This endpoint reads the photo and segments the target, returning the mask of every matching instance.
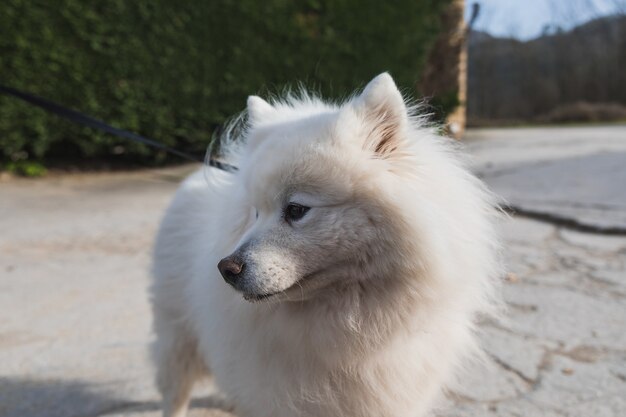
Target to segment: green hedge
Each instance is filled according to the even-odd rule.
[[[29,91],[102,119],[116,126],[134,131],[186,151],[201,155],[209,142],[212,131],[234,113],[243,109],[246,95],[279,91],[284,86],[300,81],[327,96],[340,97],[362,85],[379,72],[389,70],[402,88],[412,93],[431,44],[438,31],[439,15],[447,0],[407,0],[391,2],[352,0],[266,1],[244,0],[177,1],[169,0],[112,0],[97,2],[78,0],[36,1],[30,0],[4,0],[0,17],[0,83]],[[168,158],[163,153],[66,122],[13,99],[0,96],[0,160],[32,159],[43,160],[59,157],[88,158],[112,157],[160,164]]]

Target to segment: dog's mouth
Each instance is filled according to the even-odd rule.
[[[277,299],[280,301],[296,301],[296,299],[292,299],[285,293],[290,293],[290,291],[297,287],[299,288],[299,292],[302,293],[305,289],[307,283],[316,277],[330,269],[328,268],[324,268],[315,272],[305,275],[288,287],[283,290],[270,293],[259,294],[251,293],[243,293],[243,297],[246,301],[253,302],[265,302],[270,300]],[[299,297],[296,297],[298,302],[303,299]]]
[[[273,293],[265,294],[249,294],[243,293],[243,297],[246,301],[253,302],[257,302],[265,300],[267,300],[270,298],[282,293],[285,291],[282,291]]]
[[[243,293],[243,297],[246,301],[253,302],[267,301],[275,298],[279,298],[279,296],[284,294],[299,284],[301,287],[301,283],[309,279],[313,274],[309,274],[301,278],[288,287],[282,290],[271,293],[264,293],[260,294],[252,293]]]

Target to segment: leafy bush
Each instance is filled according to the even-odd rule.
[[[10,161],[3,165],[0,165],[0,169],[7,171],[16,175],[28,177],[39,177],[44,175],[47,173],[47,169],[41,164],[36,162],[26,161]]]
[[[248,94],[275,92],[296,79],[330,97],[339,97],[362,85],[379,72],[390,70],[400,86],[412,94],[432,42],[438,31],[440,12],[450,1],[408,0],[393,2],[345,0],[269,1],[239,0],[188,1],[152,0],[89,2],[78,0],[36,2],[25,0],[4,0],[0,17],[0,78],[2,83],[34,93],[182,150],[201,155],[209,142],[213,130],[232,114],[241,110]],[[27,155],[27,159],[108,157],[114,153],[133,161],[160,163],[169,158],[161,152],[71,124],[12,98],[0,96],[0,160],[9,160],[16,154]]]

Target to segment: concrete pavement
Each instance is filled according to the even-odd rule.
[[[507,129],[469,130],[467,137],[468,146],[476,158],[476,170],[488,183],[492,189],[521,211],[542,218],[557,220],[589,230],[626,234],[626,126],[622,125],[606,126],[557,128]]]
[[[181,177],[193,167],[127,173],[55,176],[37,180],[8,179],[0,182],[0,417],[158,416],[159,404],[147,358],[150,318],[146,295],[150,245],[162,212]],[[483,339],[488,354],[484,365],[471,367],[447,401],[438,416],[620,416],[626,414],[626,236],[583,233],[546,222],[513,216],[501,225],[506,241],[505,253],[509,272],[503,289],[509,312],[503,321],[482,323]],[[621,227],[624,190],[622,156],[626,149],[626,128],[616,126],[579,129],[525,129],[470,131],[467,147],[475,157],[475,169],[506,199],[529,208],[574,217],[577,222],[604,227]],[[209,386],[200,388],[191,416],[227,417]],[[592,217],[577,210],[581,205],[597,210]],[[577,182],[578,166],[587,173]],[[574,202],[571,212],[566,202]]]

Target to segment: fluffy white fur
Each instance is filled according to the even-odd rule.
[[[187,179],[176,194],[161,227],[155,248],[152,299],[156,339],[153,350],[166,416],[184,416],[193,382],[209,373],[241,417],[416,417],[426,415],[462,360],[475,351],[474,326],[477,316],[493,308],[498,269],[494,200],[479,181],[466,170],[449,141],[435,134],[408,108],[389,74],[381,74],[369,83],[362,93],[338,106],[308,96],[269,103],[256,96],[248,99],[248,124],[230,160],[241,168],[235,175],[210,168]],[[224,257],[234,257],[246,265],[233,287],[222,279],[216,265]],[[291,203],[311,207],[301,220],[287,222],[284,208]]]

